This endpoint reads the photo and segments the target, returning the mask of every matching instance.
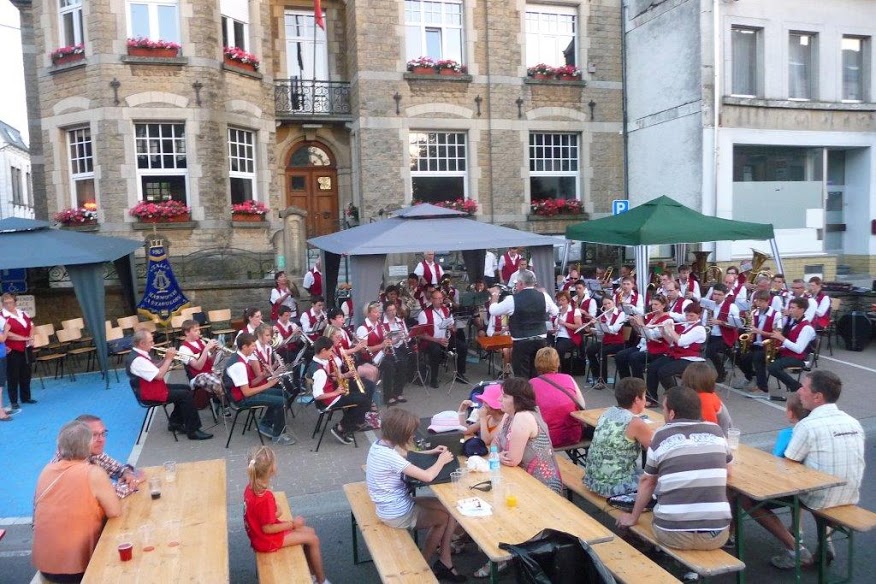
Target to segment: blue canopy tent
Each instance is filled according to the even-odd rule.
[[[49,222],[17,218],[0,219],[0,269],[15,269],[44,267],[64,265],[69,275],[86,324],[94,339],[100,368],[108,387],[108,353],[104,323],[106,319],[104,281],[104,262],[113,262],[120,280],[124,297],[130,313],[134,311],[135,280],[133,252],[143,243],[126,239],[52,228]]]

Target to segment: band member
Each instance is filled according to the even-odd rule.
[[[678,269],[678,278],[679,292],[682,297],[691,300],[699,300],[701,293],[699,283],[693,275],[689,265],[681,265]]]
[[[509,335],[509,318],[507,315],[497,316],[490,316],[487,313],[487,318],[489,319],[489,323],[485,331],[479,331],[478,336],[492,337],[498,335]],[[513,374],[511,363],[512,363],[512,348],[509,347],[501,349],[503,367],[502,370],[502,376],[510,378]],[[489,309],[489,301],[487,304],[487,312]]]
[[[137,329],[132,336],[132,350],[126,358],[126,370],[131,386],[141,401],[151,405],[155,404],[174,403],[174,409],[170,416],[169,430],[185,432],[190,440],[204,440],[212,438],[212,435],[201,431],[201,423],[198,411],[194,406],[192,391],[187,384],[166,384],[165,379],[176,355],[176,349],[170,348],[166,351],[164,359],[158,365],[151,360],[149,353],[154,346],[152,333],[144,329]]]
[[[361,354],[364,361],[371,363],[376,367],[380,367],[386,355],[384,351],[390,344],[389,340],[385,336],[385,332],[382,322],[382,308],[380,302],[370,302],[364,306],[365,319],[356,332],[356,336],[364,341],[366,346],[365,350]]]
[[[643,379],[646,364],[649,360],[653,361],[668,352],[669,346],[662,334],[664,322],[674,320],[666,311],[668,299],[663,294],[654,294],[650,301],[652,311],[643,317],[638,315],[633,316],[630,321],[634,327],[640,329],[641,340],[638,346],[623,349],[615,355],[617,373],[620,378],[633,376]],[[670,281],[665,285],[675,287],[674,281]]]
[[[312,268],[311,268],[305,273],[303,281],[303,286],[309,293],[313,297],[318,297],[323,296],[323,276],[321,272],[321,258],[317,258]]]
[[[301,315],[301,326],[303,331],[310,339],[314,341],[322,335],[326,325],[326,315],[324,311],[325,303],[324,298],[315,296],[312,300],[312,307]]]
[[[444,303],[444,293],[439,290],[434,290],[432,294],[432,301],[431,306],[423,311],[418,318],[419,325],[429,325],[429,333],[421,337],[420,350],[426,353],[430,370],[430,383],[433,388],[438,388],[438,370],[446,350],[448,358],[455,352],[456,364],[456,373],[455,380],[466,384],[470,382],[465,378],[467,354],[467,346],[464,335],[460,335],[455,328],[455,321],[449,309]]]
[[[739,270],[736,266],[731,266],[726,269],[725,274],[733,277],[732,288],[725,279],[725,285],[728,285],[730,292],[736,300],[747,297],[748,289],[745,285],[745,279],[744,275],[740,275]]]
[[[483,276],[483,281],[490,287],[496,284],[497,280],[498,266],[498,260],[496,254],[490,250],[485,250],[485,256]]]
[[[633,277],[627,276],[622,278],[620,288],[616,293],[613,300],[613,305],[619,309],[625,306],[629,306],[634,314],[644,315],[644,303],[642,295],[635,290],[635,283]]]
[[[781,331],[774,330],[770,336],[779,344],[778,357],[768,368],[769,374],[776,378],[785,385],[787,392],[795,392],[801,387],[800,383],[784,370],[789,367],[802,367],[811,351],[811,345],[815,338],[815,330],[805,318],[805,313],[808,308],[808,299],[796,297],[791,300],[788,309],[789,314]],[[770,399],[774,401],[786,401],[785,395],[771,395]]]
[[[179,347],[178,354],[184,357],[187,376],[190,380],[190,386],[197,395],[193,396],[198,400],[198,392],[203,391],[211,398],[219,403],[224,403],[224,392],[219,376],[214,373],[215,354],[218,348],[218,343],[214,338],[204,342],[201,337],[200,324],[193,320],[187,320],[182,323],[182,329],[185,339]]]
[[[621,286],[623,279],[631,276],[634,282],[635,278],[631,275],[633,275],[633,270],[632,266],[626,265],[621,265],[619,272],[619,276],[613,280],[611,284],[613,288],[617,288]]]
[[[384,350],[388,353],[383,362],[383,371],[381,377],[383,381],[383,396],[387,405],[394,405],[399,402],[403,403],[407,401],[403,394],[405,384],[410,377],[410,354],[407,344],[407,337],[408,331],[405,322],[397,316],[396,305],[386,301],[383,308],[384,313],[382,322],[385,336],[392,344]]]
[[[693,302],[684,308],[685,322],[667,326],[668,321],[664,321],[665,328],[661,332],[670,346],[666,354],[650,362],[648,366],[646,380],[647,389],[648,407],[655,407],[658,403],[658,384],[662,384],[665,390],[676,385],[674,376],[680,376],[690,363],[704,361],[700,355],[702,345],[707,341],[707,334],[705,328],[701,323],[702,308],[698,302]]]
[[[784,274],[779,273],[774,275],[771,282],[771,294],[782,297],[783,299],[788,295],[788,291],[785,282],[785,278]]]
[[[421,284],[425,284],[430,283],[436,286],[439,285],[444,276],[444,271],[440,265],[434,261],[435,251],[425,251],[423,260],[415,267],[414,272],[418,277]]]
[[[725,356],[732,358],[732,352],[738,339],[739,329],[742,325],[738,307],[733,303],[732,299],[726,297],[728,290],[724,284],[716,284],[712,291],[712,300],[702,299],[700,305],[709,311],[710,318],[705,324],[710,327],[710,334],[707,342],[706,355],[713,363],[717,372],[717,382],[722,383],[726,377],[726,371],[724,365]]]
[[[341,362],[333,353],[333,341],[325,336],[315,340],[314,347],[315,354],[305,374],[311,384],[314,399],[320,402],[322,408],[331,407],[342,410],[343,419],[331,428],[332,435],[343,444],[353,444],[352,433],[365,428],[365,417],[371,406],[372,397],[369,393],[369,385],[365,384],[366,391],[362,392],[348,385],[353,377],[353,372],[341,373]],[[342,378],[347,381],[341,383]]]
[[[352,286],[348,283],[338,284],[338,294],[339,306],[344,315],[344,326],[351,326],[353,315]]]
[[[586,353],[594,383],[593,388],[601,390],[606,388],[605,381],[607,374],[607,355],[616,354],[625,348],[625,341],[622,328],[628,319],[627,315],[615,305],[614,300],[610,298],[603,298],[603,311],[593,324],[603,330],[602,342],[591,343],[587,348]]]
[[[431,305],[432,292],[438,288],[429,282],[421,287],[421,291],[419,300],[421,308],[423,311]]]
[[[501,282],[510,284],[509,282],[512,274],[517,270],[520,257],[518,247],[509,247],[507,250],[499,259],[498,269],[500,274]]]
[[[278,378],[267,379],[256,371],[254,365],[256,361],[253,355],[256,345],[256,338],[248,333],[242,333],[236,340],[237,352],[228,358],[223,374],[223,383],[229,388],[232,400],[241,407],[258,406],[268,406],[264,416],[258,424],[258,433],[271,438],[274,444],[289,445],[296,443],[294,439],[284,433],[285,425],[284,409],[285,399],[280,389],[275,387],[279,382]]]
[[[350,355],[357,365],[357,371],[362,378],[366,378],[376,383],[380,376],[379,369],[362,357],[367,347],[367,340],[354,339],[343,325],[342,314],[339,309],[331,309],[328,314],[328,324],[323,335],[335,341],[335,351],[339,356],[343,354]],[[342,353],[339,349],[344,349]]]
[[[289,306],[292,311],[291,319],[296,320],[298,316],[298,308],[297,303],[298,291],[296,285],[289,282],[288,278],[285,271],[278,271],[275,275],[275,286],[272,290],[270,299],[271,305],[271,320],[275,322],[279,313],[279,306],[284,305]]]
[[[6,332],[6,339],[5,343],[7,351],[4,373],[8,373],[8,389],[12,412],[20,411],[20,403],[31,404],[38,403],[31,397],[31,381],[33,356],[32,352],[34,327],[30,316],[23,310],[18,308],[16,298],[13,294],[5,293],[2,297],[2,319],[5,319],[4,331]]]
[[[668,271],[665,271],[659,275],[659,285],[653,293],[666,296],[666,288],[669,283],[674,283],[675,281],[673,277],[672,278],[672,273]]]
[[[808,294],[805,281],[802,279],[794,279],[791,284],[790,292],[785,298],[785,304],[783,314],[786,317],[790,314],[788,309],[791,298],[801,298],[807,301],[807,307],[803,318],[812,324],[814,322],[818,308],[818,303]]]
[[[457,288],[452,283],[450,276],[445,275],[439,287],[444,295],[444,299],[445,305],[449,307],[451,310],[455,310],[459,308],[459,293]]]
[[[826,329],[829,326],[831,314],[831,299],[822,290],[822,281],[820,277],[814,276],[809,279],[809,292],[816,305],[815,315],[811,322],[817,331]]]
[[[517,282],[523,272],[528,272],[532,273],[529,267],[529,263],[526,258],[520,257],[518,260],[518,267],[517,271],[513,272],[510,277],[508,281],[508,286],[512,288],[516,288]]]
[[[247,333],[255,336],[255,331],[263,321],[262,311],[259,308],[244,308],[243,315],[244,326],[237,334],[234,342],[243,333]]]
[[[394,285],[389,285],[380,296],[380,302],[393,304],[396,308],[397,314],[401,314],[404,310],[403,302],[401,300],[398,286]]]
[[[580,329],[583,327],[583,323],[581,310],[577,308],[572,304],[569,292],[564,290],[557,293],[556,298],[559,311],[556,317],[552,318],[555,331],[554,336],[554,346],[557,352],[561,357],[572,350],[581,346],[582,336]]]
[[[767,290],[757,290],[752,297],[753,307],[751,313],[751,330],[746,332],[753,335],[750,346],[747,351],[741,354],[738,364],[744,375],[744,380],[735,381],[733,387],[737,389],[750,388],[747,397],[758,398],[765,398],[769,397],[768,384],[768,378],[765,359],[764,340],[770,339],[773,331],[781,328],[783,320],[781,313],[773,309],[770,305],[772,298]]]
[[[749,300],[753,293],[759,291],[764,291],[771,295],[771,301],[770,305],[775,311],[780,313],[784,308],[784,304],[781,297],[772,293],[771,286],[771,280],[767,276],[761,275],[756,278],[755,282],[746,284],[746,288],[750,288],[748,294]],[[752,303],[748,300],[741,300],[737,298],[736,303],[741,311],[747,311],[752,309]]]
[[[573,303],[581,312],[582,320],[585,324],[595,318],[597,313],[597,309],[599,304],[597,300],[591,296],[590,291],[582,280],[576,284],[574,289],[576,297]]]
[[[273,328],[269,325],[264,323],[256,329],[255,338],[256,340],[253,354],[259,366],[254,368],[257,374],[266,373],[265,377],[277,374],[281,370],[280,363],[272,346]]]
[[[568,274],[563,280],[560,289],[563,291],[570,291],[574,290],[576,285],[580,279],[580,273],[577,265],[573,265],[575,266],[570,266]]]
[[[601,281],[597,275],[597,270],[600,268],[588,267],[583,267],[581,270],[581,279],[580,283],[584,285],[590,296],[593,299],[597,306],[601,305],[601,300],[603,296],[603,290]],[[579,286],[575,285],[575,290],[577,290]]]
[[[291,321],[291,309],[287,306],[282,306],[279,310],[279,315],[273,326],[273,330],[279,335],[281,340],[280,345],[276,350],[283,359],[291,363],[295,355],[300,348],[299,343],[291,340],[300,334],[301,329],[298,325]]]

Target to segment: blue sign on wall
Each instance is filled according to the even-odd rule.
[[[26,279],[26,269],[16,269],[0,270],[0,290],[3,293],[10,293],[17,294],[26,293],[28,289]]]
[[[612,215],[618,215],[624,213],[628,211],[630,206],[629,204],[629,200],[623,199],[625,200],[612,200]]]

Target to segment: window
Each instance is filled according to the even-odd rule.
[[[236,47],[246,51],[248,46],[249,7],[248,0],[221,0],[223,47]]]
[[[865,51],[868,39],[862,37],[842,36],[842,101],[859,102],[866,100],[864,89],[866,81],[865,70]]]
[[[325,30],[319,27],[315,27],[313,10],[305,11],[297,11],[287,10],[285,14],[285,24],[287,75],[291,78],[306,79],[329,80],[327,47]],[[314,38],[314,26],[316,29]]]
[[[747,28],[734,26],[731,30],[732,56],[732,78],[731,91],[733,95],[749,97],[756,97],[758,93],[758,84],[759,78],[758,71],[760,66],[759,43],[760,29]]]
[[[789,98],[793,100],[809,100],[814,98],[814,81],[816,76],[812,74],[815,69],[815,51],[816,35],[802,32],[791,32],[789,36]]]
[[[133,38],[145,37],[154,40],[162,40],[180,43],[178,0],[129,0],[127,4],[128,8],[128,37]]]
[[[255,173],[254,132],[240,129],[228,128],[228,146],[231,204],[239,204],[245,201],[255,199]]]
[[[71,130],[67,132],[69,156],[69,167],[72,198],[76,207],[83,207],[86,203],[96,204],[94,176],[93,153],[92,140],[90,129],[86,127]]]
[[[173,199],[185,203],[187,199],[187,163],[185,129],[185,123],[137,123],[135,127],[135,136],[138,180],[140,188],[140,199],[149,202],[159,202]]]
[[[84,44],[83,35],[84,28],[83,21],[82,0],[59,0],[59,19],[60,47]]]
[[[571,134],[530,133],[529,140],[530,191],[532,201],[548,199],[580,200],[578,188],[579,182],[579,156],[578,135]]]
[[[577,10],[575,7],[535,5],[527,5],[525,18],[526,46],[526,66],[530,67],[540,63],[544,63],[554,67],[562,65],[576,65]]]
[[[466,133],[428,132],[411,132],[409,139],[410,164],[412,185],[412,198],[419,201],[432,202],[465,198],[467,191],[466,168]]]
[[[23,205],[25,204],[22,199],[21,169],[13,166],[10,169],[10,174],[12,198],[12,203],[15,205]]]
[[[26,196],[25,205],[29,207],[34,207],[34,202],[33,198],[32,185],[31,173],[29,171],[25,176],[25,182]]]
[[[406,58],[410,60],[422,56],[427,56],[435,60],[453,60],[463,64],[463,39],[462,0],[427,1],[423,0],[405,0],[406,50]]]

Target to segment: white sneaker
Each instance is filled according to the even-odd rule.
[[[731,386],[735,389],[743,389],[751,382],[742,377],[741,378],[734,380]]]
[[[790,550],[785,550],[784,552],[771,558],[771,563],[774,567],[785,570],[795,569],[796,565],[794,551]],[[801,566],[809,566],[813,564],[813,557],[809,550],[801,546],[800,551],[800,558]]]
[[[273,444],[280,445],[292,445],[296,443],[296,440],[286,434],[282,434],[278,436],[273,438],[272,439]]]

